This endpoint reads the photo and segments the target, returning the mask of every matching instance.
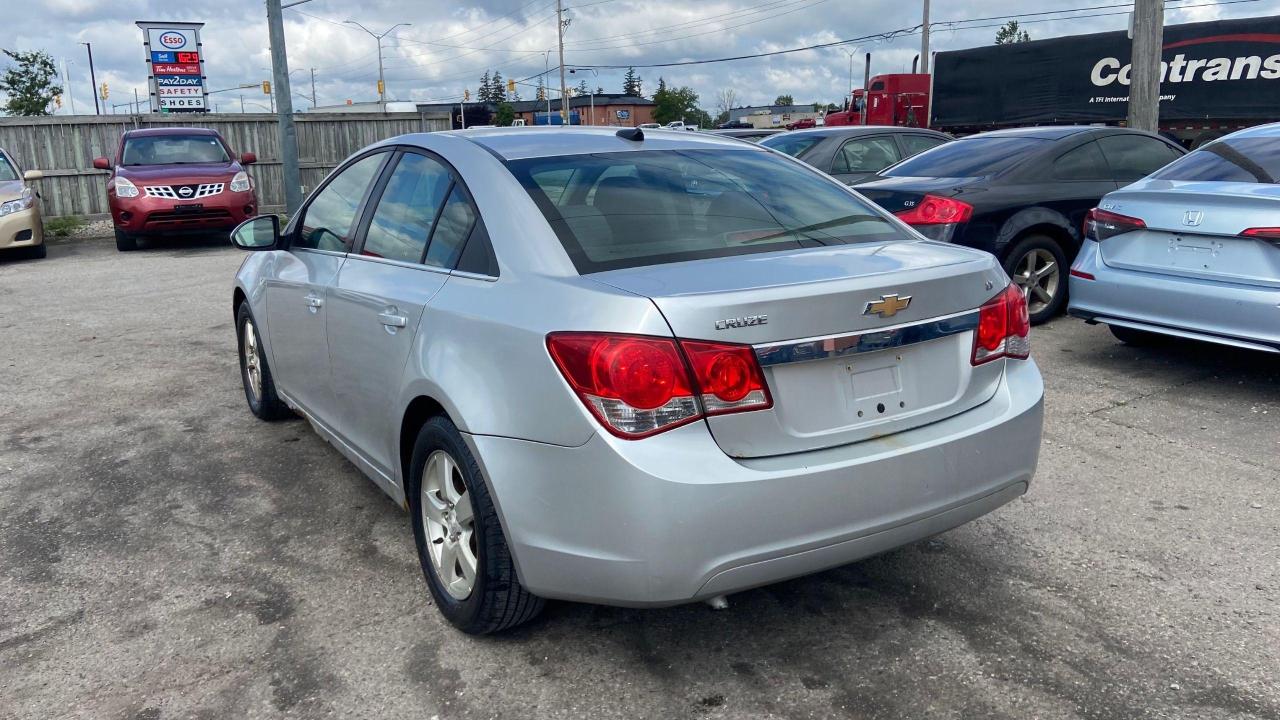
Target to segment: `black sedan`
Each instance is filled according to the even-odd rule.
[[[1054,126],[993,131],[967,137],[915,156],[878,174],[876,178],[859,185],[857,190],[929,237],[983,249],[998,256],[1009,274],[1026,292],[1032,323],[1044,322],[1066,306],[1067,271],[1080,246],[1083,219],[1105,194],[1145,176],[1185,153],[1180,146],[1157,135],[1122,128]]]
[[[782,133],[763,140],[760,144],[793,156],[816,168],[833,176],[848,184],[855,184],[900,161],[949,141],[950,136],[932,130],[890,126],[840,126],[808,129]]]

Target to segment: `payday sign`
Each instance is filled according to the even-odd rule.
[[[152,112],[207,112],[207,93],[202,43],[200,39],[200,29],[204,23],[156,22],[138,21],[137,25],[142,31],[149,72],[151,106]]]

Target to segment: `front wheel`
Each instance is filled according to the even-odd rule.
[[[136,250],[138,246],[136,237],[130,235],[118,229],[114,232],[117,250],[121,252],[127,252]]]
[[[408,493],[414,534],[422,571],[438,609],[452,625],[469,634],[485,634],[507,629],[531,620],[543,609],[544,601],[528,592],[520,584],[493,502],[478,466],[454,424],[447,418],[438,416],[427,421],[417,435],[410,467]]]
[[[1032,324],[1040,324],[1050,319],[1060,312],[1066,302],[1067,288],[1064,270],[1069,264],[1062,246],[1052,238],[1042,235],[1030,235],[1017,242],[1005,255],[1004,268],[1015,284],[1021,288],[1027,299],[1029,319]]]
[[[291,417],[292,413],[286,404],[279,398],[274,385],[274,380],[263,348],[259,331],[246,300],[237,309],[237,334],[241,375],[247,402],[252,413],[262,420],[273,421]]]

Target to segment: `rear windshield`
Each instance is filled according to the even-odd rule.
[[[794,157],[800,157],[823,139],[821,136],[812,134],[796,135],[781,133],[762,140],[759,144],[773,149]]]
[[[884,176],[895,177],[943,177],[947,178],[980,177],[992,175],[1010,167],[1022,159],[1028,152],[1052,142],[1046,139],[1023,137],[974,137],[943,144],[912,157],[880,173]]]
[[[580,273],[789,249],[902,239],[905,235],[862,200],[823,175],[771,154],[748,149],[645,151],[513,160],[507,164],[548,220]]]
[[[1152,179],[1179,181],[1215,181],[1275,184],[1280,176],[1280,138],[1270,137],[1248,137],[1215,141],[1179,159],[1153,175]]]
[[[122,164],[139,166],[154,165],[205,163],[225,163],[230,161],[225,148],[218,138],[211,135],[200,134],[196,135],[162,135],[133,137],[126,140],[122,157]]]

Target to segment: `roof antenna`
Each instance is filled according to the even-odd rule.
[[[633,141],[644,141],[644,135],[642,129],[638,127],[633,128],[625,128],[617,131],[616,135],[623,139]]]

